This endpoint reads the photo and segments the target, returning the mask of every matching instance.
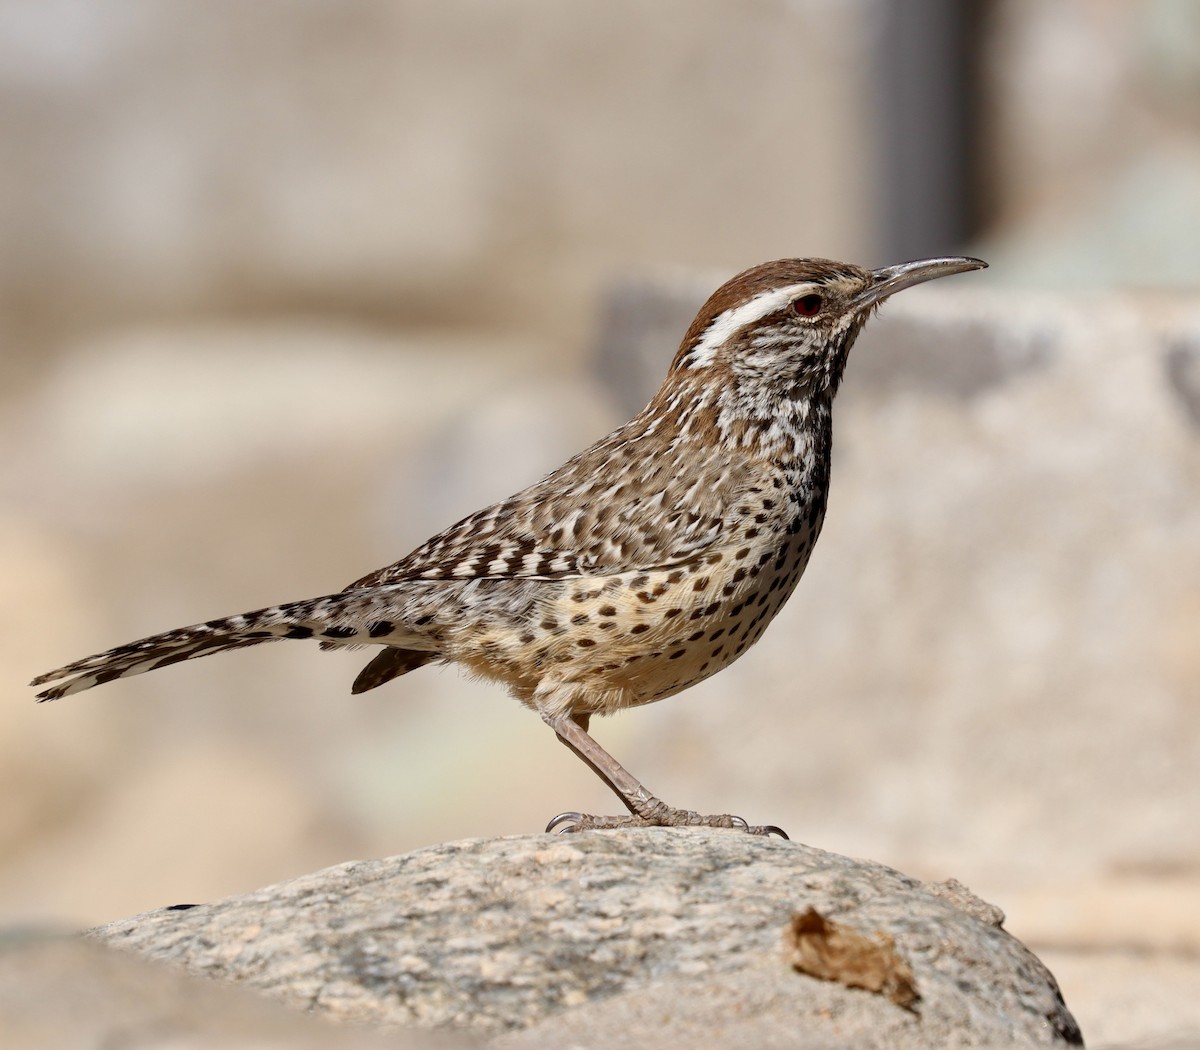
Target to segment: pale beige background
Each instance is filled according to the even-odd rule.
[[[375,0],[201,4],[0,2],[0,425],[0,763],[0,922],[79,925],[242,890],[356,856],[384,855],[455,837],[531,831],[560,809],[609,805],[596,778],[498,690],[429,669],[361,698],[347,693],[362,658],[282,644],[186,665],[37,708],[23,683],[54,664],[163,628],[339,588],[466,512],[531,480],[616,423],[643,390],[615,380],[600,320],[603,290],[642,277],[695,289],[770,256],[817,254],[879,264],[878,153],[871,65],[880,5],[870,2],[389,3]],[[855,364],[938,310],[968,353],[985,327],[1017,348],[1057,347],[1047,382],[943,401],[852,366],[838,426],[840,494],[798,597],[752,656],[685,698],[598,725],[598,736],[670,802],[782,823],[801,839],[938,878],[957,876],[1010,912],[1010,928],[1047,957],[1092,1040],[1170,1034],[1200,1024],[1191,988],[1200,980],[1200,849],[1195,828],[1200,697],[1200,433],[1188,414],[1200,367],[1175,345],[1200,311],[1200,30],[1193,5],[1165,0],[993,2],[981,54],[984,221],[973,244],[930,244],[929,253],[970,249],[994,264],[974,285],[897,305]],[[994,517],[992,506],[1033,493],[1040,510]],[[1054,419],[1044,464],[1029,418]],[[648,366],[661,373],[673,349],[666,336]],[[1097,383],[1097,362],[1128,366]],[[1053,521],[1093,522],[1079,535]]]

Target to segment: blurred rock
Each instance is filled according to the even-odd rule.
[[[1053,970],[1091,1046],[1128,1050],[1195,1050],[1200,1047],[1200,1000],[1195,991],[1200,985],[1200,959],[1194,954],[1149,955],[1139,948],[1098,952],[1086,947],[1076,951],[1063,947],[1041,950],[1039,954]]]
[[[1189,338],[1181,339],[1168,349],[1165,361],[1167,379],[1192,424],[1200,430],[1200,324],[1196,324]]]
[[[534,483],[561,464],[570,450],[584,449],[626,420],[586,377],[531,373],[512,378],[497,379],[483,389],[473,388],[460,411],[446,415],[418,439],[408,453],[381,478],[381,542],[388,542],[402,527],[430,536],[462,517]]]
[[[614,1],[563,6],[528,0],[503,6],[460,0],[433,5],[366,0],[158,6],[111,0],[100,17],[87,3],[23,4],[7,0],[0,44],[0,128],[11,160],[0,174],[0,240],[21,247],[0,260],[0,304],[15,303],[25,328],[60,332],[137,317],[240,311],[350,311],[414,323],[499,324],[524,332],[581,334],[597,283],[632,262],[714,263],[787,251],[799,221],[810,243],[857,255],[868,238],[869,3],[759,0],[732,8],[714,0]]]
[[[591,358],[594,375],[611,394],[621,410],[622,420],[630,418],[643,408],[659,386],[693,316],[707,298],[729,275],[715,274],[705,282],[690,271],[677,274],[651,273],[615,282],[602,294]],[[680,327],[681,316],[687,318]]]
[[[91,931],[104,942],[261,990],[273,997],[344,1022],[466,1028],[480,1033],[529,1032],[499,1040],[497,1046],[607,1047],[637,1042],[698,1047],[810,1045],[917,1047],[954,1044],[1065,1045],[1079,1042],[1079,1033],[1048,971],[1000,927],[979,921],[896,871],[793,844],[704,829],[658,829],[624,834],[590,833],[567,839],[538,836],[453,843],[386,860],[351,863],[212,905],[147,913]],[[912,971],[920,1000],[907,1011],[880,995],[793,971],[782,941],[793,914],[811,908],[868,937],[886,934]]]
[[[65,777],[55,822],[20,840],[0,871],[0,923],[77,922],[95,914],[118,914],[153,902],[166,904],[192,899],[217,887],[226,894],[241,891],[278,872],[281,857],[291,866],[322,863],[345,854],[358,844],[343,816],[311,795],[310,786],[295,770],[228,740],[218,743],[178,740],[148,756],[113,756],[127,763],[110,785],[89,783],[87,791],[70,792],[71,782]],[[75,734],[63,730],[61,738],[70,742]],[[82,885],[77,870],[89,873]],[[53,775],[37,779],[55,784]]]
[[[1060,0],[1052,5],[1031,0],[999,0],[989,4],[982,31],[984,102],[978,123],[983,156],[976,160],[990,216],[984,239],[976,242],[974,251],[994,264],[993,281],[1042,288],[1194,288],[1200,280],[1200,199],[1194,191],[1200,174],[1200,7],[1190,0]]]
[[[75,547],[45,532],[23,514],[0,511],[0,574],[5,582],[0,592],[0,669],[3,679],[0,708],[0,858],[0,883],[8,866],[23,861],[23,850],[34,840],[54,834],[74,820],[81,800],[102,792],[132,726],[130,720],[94,709],[82,709],[70,729],[38,712],[28,696],[21,694],[30,668],[56,660],[61,637],[75,637],[87,631],[87,611],[79,601],[78,580],[84,561]],[[5,911],[0,890],[0,923]]]
[[[1162,869],[1119,873],[1065,885],[1036,887],[1014,896],[1008,906],[1026,929],[1034,930],[1040,942],[1075,951],[1100,951],[1109,948],[1155,953],[1163,957],[1200,960],[1200,879],[1194,871]]]
[[[36,469],[49,459],[60,469],[58,489],[28,494],[41,498],[31,506],[42,512],[64,512],[72,501],[86,500],[94,513],[145,490],[192,489],[228,475],[282,466],[288,460],[313,463],[364,455],[379,444],[401,445],[440,423],[447,414],[493,390],[498,382],[526,367],[531,355],[528,343],[430,333],[424,337],[381,334],[361,325],[282,320],[247,324],[225,321],[183,326],[142,326],[80,341],[47,375],[41,388],[10,411],[6,428],[22,433],[42,458],[9,469],[30,471],[21,479],[36,485]]]

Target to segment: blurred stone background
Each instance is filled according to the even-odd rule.
[[[283,644],[200,661],[36,708],[24,682],[63,661],[171,626],[337,589],[462,515],[533,480],[637,410],[658,382],[694,306],[736,269],[783,255],[823,255],[871,264],[964,250],[987,258],[993,269],[900,297],[859,341],[839,404],[835,488],[825,534],[795,598],[751,655],[687,696],[598,725],[598,737],[668,801],[780,823],[808,843],[879,860],[927,878],[956,877],[1009,912],[1009,928],[1048,961],[1091,1042],[1170,1037],[1200,1023],[1200,388],[1200,7],[1187,0],[824,0],[535,2],[0,0],[0,434],[9,450],[0,470],[0,922],[78,925],[239,891],[357,856],[381,856],[448,839],[529,831],[560,810],[610,805],[597,779],[501,691],[430,669],[356,699],[347,690],[364,657]]]

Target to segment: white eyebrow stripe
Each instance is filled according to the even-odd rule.
[[[756,322],[785,307],[794,299],[820,287],[814,282],[804,282],[771,290],[760,294],[749,301],[718,315],[705,331],[702,337],[688,355],[690,369],[705,367],[711,364],[719,347],[743,327]]]

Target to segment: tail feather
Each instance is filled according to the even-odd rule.
[[[351,688],[351,693],[356,695],[380,686],[397,677],[422,666],[438,658],[438,654],[433,652],[412,650],[401,648],[389,647],[376,654],[357,676]]]
[[[53,700],[108,682],[202,656],[283,639],[317,639],[341,646],[371,643],[426,649],[429,644],[397,623],[381,618],[378,588],[369,593],[352,591],[281,605],[167,631],[81,659],[35,678],[31,683],[34,687],[57,683],[37,694],[38,703]]]

